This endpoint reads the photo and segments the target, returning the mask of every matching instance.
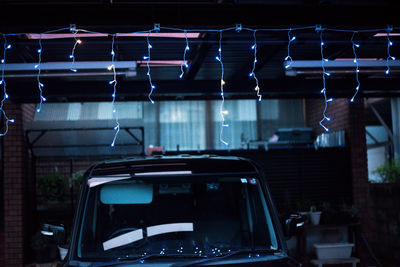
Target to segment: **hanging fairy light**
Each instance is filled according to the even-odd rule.
[[[112,65],[108,67],[108,69],[113,71],[113,80],[109,81],[109,85],[113,85],[112,104],[112,113],[115,119],[116,125],[114,128],[115,133],[114,136],[113,140],[111,144],[111,148],[115,146],[116,139],[118,134],[120,130],[120,126],[119,122],[117,108],[116,110],[115,103],[116,99],[117,83],[116,73],[115,64],[115,52],[114,48],[115,38],[116,34],[112,34],[112,44],[111,53],[110,53],[112,57]]]
[[[73,33],[73,37],[75,41],[71,54],[70,53],[69,57],[71,60],[71,66],[70,70],[74,72],[77,72],[77,69],[75,67],[75,50],[77,46],[77,45],[82,43],[82,41],[76,37],[76,35],[77,31],[75,27],[71,27],[71,32]]]
[[[354,32],[351,38],[352,48],[354,56],[354,60],[353,61],[356,66],[356,79],[357,85],[355,89],[355,92],[353,96],[350,101],[353,102],[360,88],[359,73],[359,66],[357,54],[356,49],[360,47],[360,45],[354,42],[354,37],[356,33],[357,32]]]
[[[39,45],[39,49],[37,50],[38,54],[38,62],[35,66],[35,69],[37,69],[37,80],[38,88],[40,95],[39,94],[40,99],[39,106],[36,111],[39,112],[41,111],[42,107],[42,103],[47,101],[47,100],[43,95],[43,89],[44,85],[41,81],[40,78],[41,72],[42,50],[43,52],[42,43],[42,39],[40,34]]]
[[[253,33],[253,40],[254,42],[251,48],[254,52],[254,58],[252,70],[250,74],[248,75],[251,77],[255,80],[256,84],[255,88],[254,90],[256,91],[259,103],[262,99],[262,95],[260,93],[259,81],[255,73],[255,69],[257,61],[257,45],[256,30],[254,30]]]
[[[150,86],[150,91],[148,95],[148,98],[153,105],[154,103],[154,102],[151,96],[155,88],[155,86],[152,82],[151,71],[150,67],[151,53],[152,46],[149,39],[150,35],[152,31],[150,30],[148,33],[146,38],[147,42],[147,49],[148,53],[147,56],[144,56],[143,59],[146,60],[147,70],[147,74]]]
[[[219,42],[218,55],[216,56],[216,60],[220,62],[221,69],[220,88],[221,101],[220,108],[221,125],[220,134],[220,140],[225,146],[229,146],[229,143],[224,140],[223,135],[223,131],[224,127],[229,127],[229,124],[226,123],[224,113],[227,113],[224,109],[224,103],[225,99],[224,94],[224,87],[225,83],[224,78],[224,65],[222,59],[222,31],[219,31]]]
[[[289,29],[288,34],[288,40],[287,51],[287,55],[284,60],[286,61],[285,68],[288,69],[292,65],[293,61],[292,57],[290,55],[290,47],[292,42],[295,41],[296,37],[295,35],[291,36],[291,33],[292,29]]]
[[[390,50],[391,46],[393,46],[393,42],[390,39],[389,35],[390,33],[393,29],[392,27],[388,27],[387,32],[387,54],[386,65],[387,69],[386,69],[385,73],[387,76],[390,72],[389,60],[395,60],[396,58],[392,56],[391,57]]]
[[[326,71],[325,67],[325,63],[328,62],[328,59],[324,57],[323,49],[325,44],[323,40],[323,29],[316,29],[319,31],[320,35],[320,46],[321,60],[321,64],[323,72],[322,71],[323,88],[321,91],[324,97],[324,104],[323,117],[319,122],[320,126],[323,127],[328,133],[329,129],[322,123],[325,121],[330,121],[331,119],[330,117],[326,116],[326,112],[328,104],[328,102],[332,102],[334,98],[327,98],[326,89],[326,76],[330,76],[330,74]]]
[[[183,58],[183,62],[182,62],[180,67],[181,71],[179,78],[182,79],[185,72],[185,69],[188,69],[189,66],[186,61],[186,55],[187,53],[190,49],[187,35],[187,31],[185,29],[184,33],[185,35],[186,45],[184,51]]]
[[[0,108],[1,115],[3,116],[5,120],[4,119],[5,128],[4,132],[0,133],[0,136],[4,136],[7,134],[9,127],[9,123],[13,123],[16,121],[13,119],[9,119],[4,109],[4,105],[5,101],[10,97],[7,93],[6,82],[4,77],[5,75],[6,54],[6,53],[10,48],[11,50],[12,46],[11,44],[7,42],[7,38],[5,34],[3,34],[3,56],[1,60],[0,60],[2,72],[1,70],[1,77],[0,84],[3,88],[3,97],[1,101]]]

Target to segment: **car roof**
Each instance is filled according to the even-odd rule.
[[[123,174],[129,173],[130,174],[135,173],[170,172],[183,171],[190,172],[191,174],[214,173],[255,173],[256,170],[253,164],[247,159],[239,157],[229,156],[203,155],[191,155],[181,154],[183,155],[171,156],[164,156],[160,155],[144,158],[128,158],[116,160],[109,160],[100,162],[91,167],[89,176]]]

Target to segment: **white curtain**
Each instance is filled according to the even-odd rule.
[[[176,150],[178,145],[180,150],[192,150],[205,149],[206,145],[205,108],[205,101],[167,101],[163,102],[160,102],[160,144],[167,150]]]

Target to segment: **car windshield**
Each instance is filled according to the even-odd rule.
[[[242,177],[210,176],[205,177],[193,176],[185,177],[154,178],[139,179],[131,178],[122,180],[92,184],[88,191],[78,242],[77,257],[83,260],[104,260],[141,257],[148,255],[156,255],[170,257],[205,257],[222,255],[239,250],[278,250],[278,242],[263,191],[256,176]]]

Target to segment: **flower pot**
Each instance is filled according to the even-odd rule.
[[[68,252],[68,245],[64,245],[60,246],[57,246],[59,251],[61,261],[62,259],[63,261],[66,256]]]
[[[314,212],[309,212],[311,223],[314,225],[318,225],[320,221],[320,217],[322,212],[318,211]]]
[[[351,256],[351,252],[352,248],[355,245],[352,243],[327,243],[323,244],[314,244],[314,245],[318,259],[323,259],[342,258],[348,258]]]

